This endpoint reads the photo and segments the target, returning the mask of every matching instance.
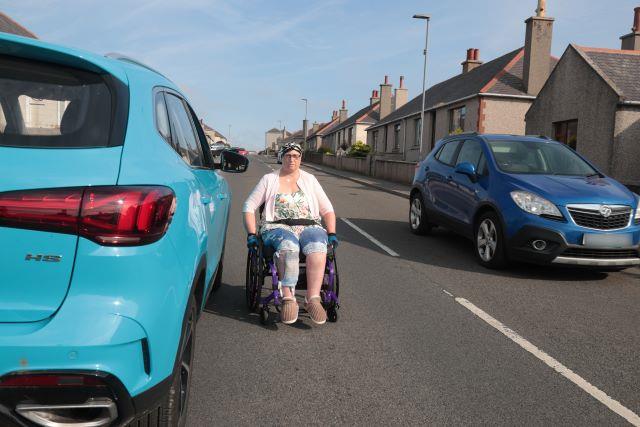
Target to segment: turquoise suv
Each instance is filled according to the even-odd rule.
[[[231,189],[218,171],[244,172],[249,161],[238,153],[223,152],[219,164],[214,162],[196,114],[176,85],[157,72],[133,60],[117,56],[105,57],[3,33],[0,37],[0,279],[0,425],[81,426],[133,425],[185,425],[194,348],[196,322],[209,294],[220,282]]]

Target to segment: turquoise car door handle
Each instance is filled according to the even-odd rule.
[[[228,198],[228,194],[224,193],[220,193],[219,195],[218,193],[218,199],[220,200],[224,200]]]
[[[212,200],[210,196],[201,196],[201,202],[205,205],[210,204]]]

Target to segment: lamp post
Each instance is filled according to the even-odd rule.
[[[418,19],[426,20],[426,26],[425,45],[423,53],[424,57],[423,78],[422,101],[421,116],[421,120],[419,152],[419,159],[422,155],[422,151],[424,130],[424,126],[425,120],[424,121],[425,105],[426,77],[427,67],[427,57],[428,41],[429,31],[430,15],[417,14],[412,17]]]
[[[303,150],[306,150],[306,141],[308,129],[307,114],[308,100],[307,98],[303,98],[300,100],[304,101],[305,105],[305,114],[303,124],[303,139],[302,144]]]

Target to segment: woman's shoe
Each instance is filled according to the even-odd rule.
[[[313,322],[320,325],[325,323],[327,319],[327,315],[325,310],[322,305],[320,296],[315,296],[305,303],[305,309],[309,314]]]
[[[295,298],[289,297],[284,297],[282,306],[280,314],[282,323],[287,324],[292,324],[296,322],[298,318],[298,312],[299,310],[297,302]]]

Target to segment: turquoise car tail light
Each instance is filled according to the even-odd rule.
[[[148,244],[159,240],[165,233],[171,221],[175,208],[175,196],[172,190],[166,187],[141,187],[109,187],[87,188],[84,195],[80,215],[79,234],[102,245],[115,246]]]
[[[61,232],[62,233],[76,234],[78,229],[78,220],[83,192],[82,188],[72,188],[68,189],[50,189],[19,191],[0,193],[0,226]]]
[[[109,186],[103,187],[44,189],[0,193],[0,226],[48,231],[79,235],[102,245],[113,246],[125,246],[149,244],[158,240],[166,233],[175,209],[175,194],[170,188],[158,186]]]

